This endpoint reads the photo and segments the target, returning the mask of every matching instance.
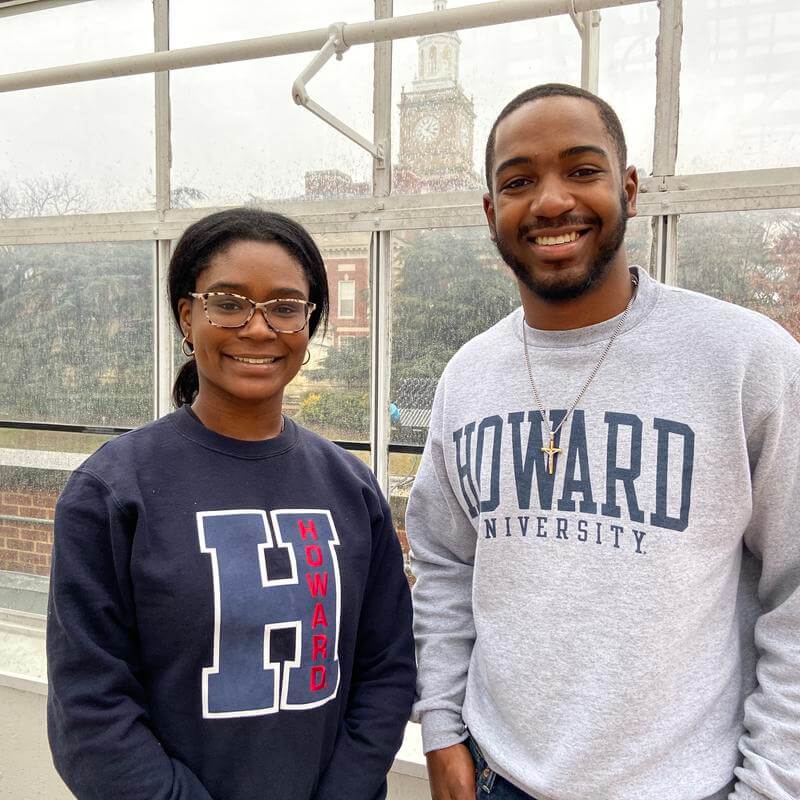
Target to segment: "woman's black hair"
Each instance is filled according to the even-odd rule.
[[[214,213],[194,223],[185,230],[175,248],[170,261],[168,280],[169,299],[174,318],[181,334],[179,304],[180,299],[189,297],[189,293],[195,291],[197,276],[208,267],[213,257],[239,241],[273,242],[280,245],[299,262],[309,283],[309,298],[316,306],[309,319],[309,335],[313,336],[321,322],[324,334],[327,325],[329,302],[327,277],[322,257],[310,234],[297,222],[280,214],[252,208],[241,207]],[[171,394],[176,407],[193,402],[199,389],[198,375],[195,360],[191,359],[180,368]]]

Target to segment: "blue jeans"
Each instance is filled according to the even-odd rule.
[[[535,800],[535,799],[507,781],[489,768],[484,757],[475,741],[470,737],[465,743],[469,748],[475,765],[476,777],[476,800],[484,800],[489,797],[493,800]]]

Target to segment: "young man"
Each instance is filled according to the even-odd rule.
[[[492,236],[518,282],[523,307],[465,345],[446,367],[435,397],[429,437],[408,509],[407,525],[417,582],[414,592],[419,671],[418,704],[434,800],[472,800],[479,797],[550,800],[788,800],[800,797],[800,505],[800,345],[764,316],[698,294],[656,283],[643,269],[628,266],[623,245],[626,220],[636,213],[637,174],[627,163],[624,136],[614,111],[598,97],[573,87],[546,84],[519,95],[501,112],[487,143],[485,211]]]

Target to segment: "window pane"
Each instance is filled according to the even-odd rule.
[[[393,191],[400,193],[478,189],[483,186],[485,143],[492,124],[503,106],[522,90],[541,82],[552,81],[580,83],[580,40],[569,17],[563,16],[395,41],[393,65],[394,114],[393,147]],[[433,10],[431,0],[395,0],[395,14],[399,16]]]
[[[488,328],[519,305],[518,291],[510,271],[501,260],[489,238],[488,228],[472,228],[396,232],[392,246],[392,350],[390,398],[399,409],[399,418],[392,424],[391,442],[424,445],[435,387],[447,361],[464,342]]]
[[[363,233],[317,235],[315,239],[325,260],[331,296],[330,315],[327,333],[324,338],[319,330],[310,347],[311,359],[287,388],[284,397],[284,410],[304,425],[331,439],[342,441],[367,441],[369,436],[370,314],[370,235]],[[344,310],[353,312],[341,315],[336,293],[341,278],[352,284],[353,299]]]
[[[0,621],[5,609],[28,614],[45,614],[53,537],[53,518],[56,501],[72,470],[103,443],[113,437],[61,432],[0,428]],[[44,638],[4,633],[0,623],[0,670],[36,677],[44,677]]]
[[[614,109],[620,118],[626,138],[628,153],[627,163],[636,165],[642,178],[652,172],[656,85],[656,63],[655,52],[659,21],[658,7],[654,2],[621,8],[601,9],[599,93]]]
[[[148,52],[153,50],[153,13],[151,0],[127,0],[123,3],[113,0],[93,0],[54,8],[44,9],[3,18],[0,22],[0,74],[11,73]]]
[[[409,547],[406,533],[405,516],[411,489],[419,467],[421,455],[415,454],[409,454],[389,453],[389,500],[393,521],[402,548],[407,573],[412,581],[409,563]]]
[[[794,0],[763,0],[759,2],[701,0],[684,4],[680,124],[677,172],[694,173],[789,166],[800,164],[800,91],[797,80],[797,66],[800,61],[800,9]]]
[[[53,215],[97,211],[127,211],[154,207],[154,100],[152,75],[132,77],[0,94],[2,129],[0,140],[0,217]],[[153,51],[153,12],[150,0],[94,0],[0,19],[0,74],[143,53]]]
[[[764,313],[777,321],[796,337],[800,339],[800,211],[757,211],[683,215],[680,220],[678,231],[678,284]]]
[[[170,0],[171,43],[173,48],[177,48],[230,41],[326,27],[335,20],[351,23],[371,20],[374,16],[374,6],[372,0],[306,0],[302,3],[266,3],[262,0],[228,0],[224,3],[198,2],[194,0]]]
[[[294,55],[172,73],[173,133],[173,205],[179,207],[250,202],[267,199],[315,199],[371,195],[372,156],[292,100],[292,84],[313,58],[312,53]],[[222,4],[198,3],[193,0],[171,0],[171,46],[176,48],[325,27],[333,21],[359,22],[374,18],[372,0],[343,0],[294,4],[265,3],[261,0],[235,0]],[[306,87],[309,94],[315,101],[372,141],[373,46],[355,46],[346,52],[341,62],[331,59]]]
[[[625,241],[628,264],[641,266],[652,275],[656,275],[655,255],[652,248],[653,234],[653,217],[635,217],[628,220]]]
[[[179,207],[260,202],[273,199],[294,200],[366,196],[371,194],[372,156],[292,100],[291,85],[311,59],[310,53],[173,72],[172,76],[173,162],[173,205]],[[309,85],[308,92],[314,100],[372,141],[373,47],[352,47],[341,62],[332,60]]]
[[[0,140],[0,217],[45,216],[91,212],[127,211],[154,207],[154,124],[153,75],[137,76],[0,94],[0,119],[3,125]]]
[[[338,314],[340,318],[345,318],[349,319],[354,317],[355,309],[355,285],[354,281],[346,280],[340,280],[338,283]]]
[[[0,329],[3,341],[14,345],[0,349],[0,419],[95,425],[131,426],[145,422],[152,417],[153,393],[153,311],[152,280],[154,248],[151,242],[10,246],[0,248]]]
[[[70,474],[66,471],[0,465],[0,494],[2,510],[0,516],[0,600],[3,606],[39,613],[43,612],[40,585],[35,581],[21,582],[3,578],[3,573],[9,572],[46,577],[49,573],[53,534],[52,522],[56,501]],[[0,460],[3,465],[15,459],[3,456]],[[47,458],[43,456],[42,463],[47,465]]]
[[[18,429],[11,427],[0,427],[0,461],[0,465],[4,463],[3,458],[11,457],[10,453],[3,453],[4,450],[28,451],[30,458],[35,459],[37,455],[29,451],[49,451],[47,458],[54,453],[59,454],[64,461],[70,463],[70,468],[74,467],[88,455],[115,436],[108,434],[90,434],[45,430]]]

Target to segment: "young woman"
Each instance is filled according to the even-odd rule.
[[[282,394],[303,363],[310,338],[327,317],[328,293],[323,261],[304,228],[283,216],[252,209],[236,209],[211,215],[188,228],[175,249],[168,276],[171,305],[190,359],[179,374],[173,391],[178,411],[107,443],[73,473],[57,505],[48,621],[49,737],[56,768],[79,800],[376,800],[385,796],[385,776],[401,741],[413,697],[415,676],[409,593],[389,510],[371,472],[357,459],[282,415]]]

